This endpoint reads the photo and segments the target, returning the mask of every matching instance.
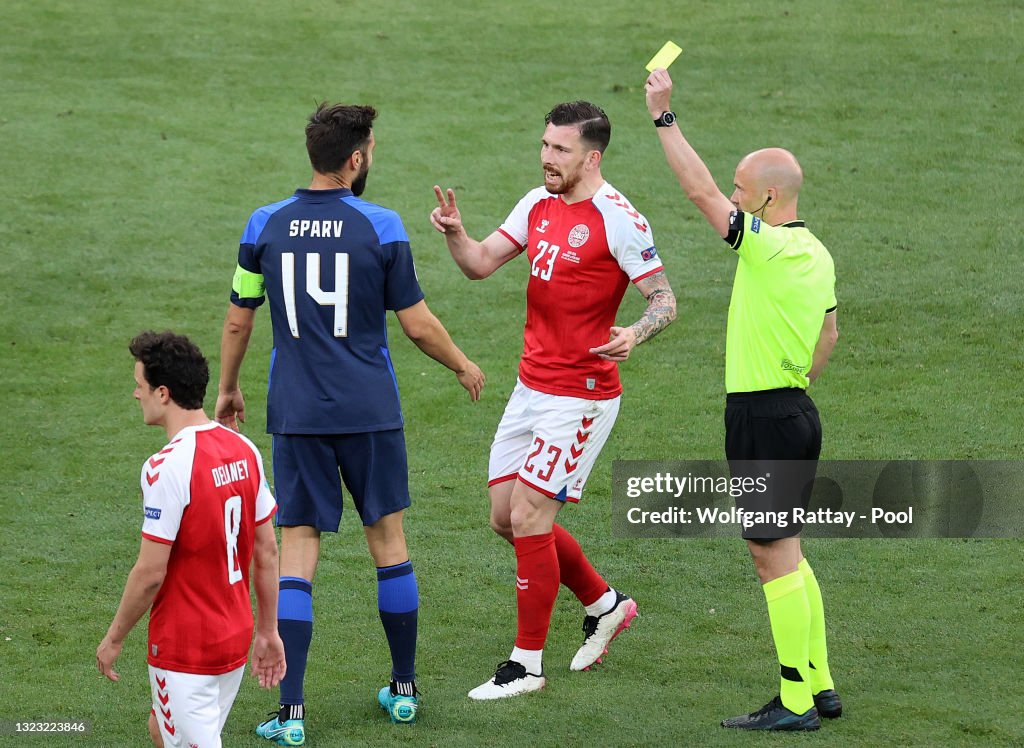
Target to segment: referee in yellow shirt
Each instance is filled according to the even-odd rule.
[[[754,506],[748,497],[737,501],[741,509],[784,510],[807,505],[823,435],[817,411],[805,390],[822,372],[838,338],[834,267],[830,254],[797,217],[797,201],[803,175],[795,156],[780,148],[768,148],[748,154],[736,168],[732,198],[722,195],[705,164],[685,139],[670,109],[672,82],[666,70],[658,68],[647,78],[646,100],[667,158],[684,192],[737,254],[738,262],[729,309],[726,352],[726,455],[734,475],[768,471],[798,483],[798,488],[770,497],[768,506]],[[759,525],[743,531],[764,591],[781,672],[780,694],[756,712],[722,721],[724,727],[759,730],[814,730],[820,728],[820,717],[839,717],[843,709],[828,669],[822,596],[816,579],[801,551],[799,522],[786,527]]]

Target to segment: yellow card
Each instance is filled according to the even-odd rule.
[[[681,48],[672,41],[667,41],[661,49],[650,61],[646,66],[647,72],[652,72],[657,68],[663,68],[667,69],[677,58],[681,53]]]

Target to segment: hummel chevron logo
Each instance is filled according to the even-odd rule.
[[[641,215],[620,195],[616,193],[607,196],[616,206],[621,208],[630,218],[634,219],[634,226],[643,233],[647,233],[648,229],[648,225],[639,221]]]
[[[524,579],[517,576],[516,579],[516,585],[517,589],[522,590],[528,590],[529,581],[528,579]]]
[[[148,484],[151,486],[155,484],[159,478],[160,474],[159,473],[155,473],[151,475],[147,471],[146,477]]]
[[[169,699],[169,695],[166,691],[167,682],[165,677],[155,676],[155,681],[158,687],[157,697],[160,704],[160,712],[163,718],[163,726],[167,733],[172,736],[175,734],[176,730],[173,723],[172,711],[168,705]]]
[[[566,458],[563,464],[567,474],[574,472],[578,466],[578,462],[584,451],[584,444],[590,437],[589,429],[595,420],[596,416],[590,418],[586,417],[581,417],[581,426],[577,430],[575,442],[570,447],[570,452],[571,458]]]
[[[161,458],[158,460],[155,455],[150,458],[148,462],[151,467],[155,469],[164,462],[166,458]]]

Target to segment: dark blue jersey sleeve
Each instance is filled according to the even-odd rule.
[[[386,309],[396,311],[408,308],[422,300],[424,295],[419,285],[408,236],[400,217],[396,212],[356,198],[349,198],[350,202],[358,207],[371,222],[378,236],[384,263],[385,273],[384,301]]]
[[[411,248],[408,242],[393,242],[382,247],[385,257],[386,268],[385,295],[385,304],[387,309],[394,311],[400,311],[416,304],[425,297],[420,287],[416,273]]]

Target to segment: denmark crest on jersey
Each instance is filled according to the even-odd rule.
[[[589,227],[585,224],[578,224],[570,230],[568,237],[568,244],[574,248],[579,248],[588,240],[590,233]]]

